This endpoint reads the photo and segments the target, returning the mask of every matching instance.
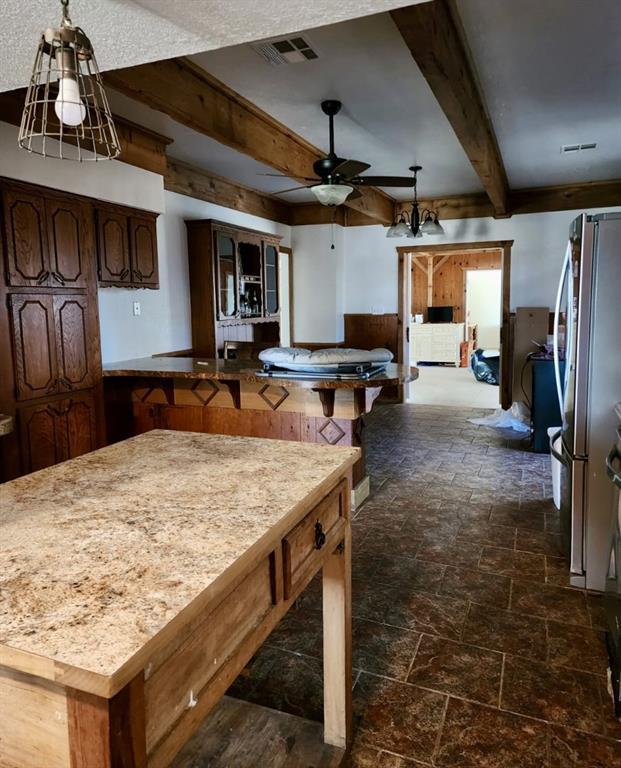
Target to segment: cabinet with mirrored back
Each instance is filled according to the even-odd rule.
[[[225,341],[272,342],[277,346],[280,340],[279,265],[279,236],[238,227],[213,220],[187,221],[192,327],[192,352],[196,355],[210,357],[222,357]]]

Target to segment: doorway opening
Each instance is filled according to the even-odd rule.
[[[398,248],[399,260],[399,315],[401,338],[401,358],[419,369],[419,379],[403,389],[403,401],[411,403],[483,408],[511,407],[511,380],[509,339],[510,295],[510,261],[512,241],[488,241],[473,243],[403,247]],[[473,353],[478,361],[476,378],[471,359]]]

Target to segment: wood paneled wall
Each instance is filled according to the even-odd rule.
[[[416,254],[412,261],[412,314],[422,314],[427,322],[427,306],[453,306],[454,322],[465,322],[465,271],[469,269],[501,269],[501,253],[499,249],[491,251],[472,251],[448,255],[441,253],[428,255],[433,256],[432,304],[428,305],[428,258],[426,254]]]
[[[368,314],[344,314],[344,346],[350,348],[370,349],[377,348],[386,348],[392,352],[395,360],[399,361],[400,348],[399,337],[399,323],[397,314],[384,314],[380,315]],[[400,400],[399,387],[384,387],[381,394],[381,399],[391,401]]]

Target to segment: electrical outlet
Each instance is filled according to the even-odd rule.
[[[133,315],[136,316],[140,316],[141,314],[141,305],[139,301],[134,301],[133,304]]]

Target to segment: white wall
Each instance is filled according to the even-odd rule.
[[[343,340],[343,321],[345,290],[345,249],[346,231],[339,225],[310,225],[291,228],[291,240],[293,252],[294,276],[294,336],[296,343],[311,342],[335,342]],[[334,242],[334,249],[330,248]]]
[[[46,158],[27,152],[17,146],[18,128],[0,121],[0,175],[76,194],[156,212],[164,211],[164,196],[163,177],[116,160],[80,163],[75,161]]]
[[[441,244],[488,240],[513,240],[511,272],[511,309],[521,306],[553,306],[559,272],[565,250],[569,224],[582,210],[547,213],[518,215],[508,219],[485,218],[442,221],[446,236],[428,239],[428,243]],[[397,312],[397,274],[398,264],[396,247],[410,244],[421,245],[425,240],[386,239],[386,228],[380,226],[346,227],[345,234],[345,313],[366,313],[371,311],[392,313]],[[616,210],[620,208],[590,210],[591,213]]]
[[[466,325],[477,325],[478,346],[483,349],[498,349],[500,344],[501,292],[501,269],[472,269],[466,271]]]
[[[99,297],[102,355],[104,363],[191,347],[191,328],[187,241],[185,219],[216,219],[237,225],[283,236],[282,245],[290,245],[290,227],[278,223],[171,192],[164,192],[165,212],[159,216],[157,224],[160,290],[112,288],[99,288]],[[141,302],[141,315],[137,318],[131,313],[134,300]]]

